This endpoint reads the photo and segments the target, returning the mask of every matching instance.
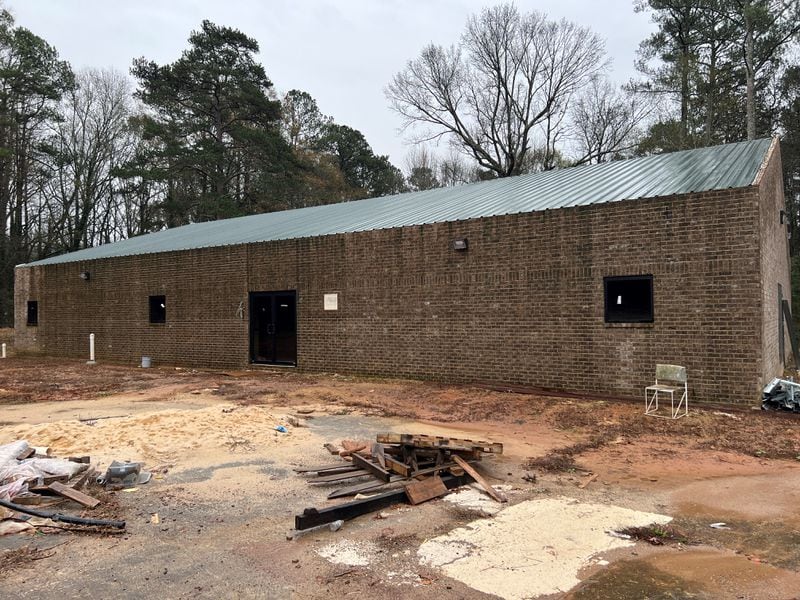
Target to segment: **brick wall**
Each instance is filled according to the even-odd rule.
[[[783,372],[783,363],[780,355],[781,321],[780,317],[779,288],[780,284],[782,297],[791,303],[790,269],[787,218],[781,224],[781,211],[785,210],[780,149],[778,142],[773,142],[768,158],[759,176],[759,191],[760,203],[759,222],[761,274],[762,290],[762,375],[759,390],[771,379]],[[784,324],[784,346],[787,360],[791,360],[791,347],[788,335],[788,330]]]
[[[757,187],[661,199],[639,200],[448,223],[331,236],[16,269],[17,345],[55,355],[85,356],[89,332],[97,333],[98,360],[138,363],[140,355],[152,356],[156,363],[240,368],[248,364],[247,292],[298,290],[298,366],[303,369],[423,378],[455,382],[488,381],[640,398],[659,361],[688,366],[691,397],[696,400],[753,402],[768,367],[760,362],[768,343],[762,341],[762,283],[759,260],[759,192]],[[604,323],[603,282],[604,276],[653,274],[655,321],[651,324],[614,326]],[[167,324],[149,325],[147,296],[155,293],[167,296]],[[39,327],[29,328],[24,325],[24,303],[29,299],[39,300]],[[339,311],[323,311],[323,293],[339,293]],[[453,252],[450,242],[459,236],[469,239],[468,252]],[[91,281],[81,281],[79,272],[90,271]],[[244,319],[236,312],[242,302]]]

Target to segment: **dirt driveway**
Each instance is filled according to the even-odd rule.
[[[99,511],[127,519],[127,532],[122,536],[58,533],[0,537],[0,597],[31,598],[194,598],[291,597],[482,598],[487,597],[650,598],[795,598],[800,591],[800,421],[750,410],[695,410],[680,422],[643,417],[639,405],[503,393],[484,389],[271,370],[227,372],[166,368],[146,369],[13,357],[0,364],[0,444],[23,438],[36,445],[49,445],[56,455],[89,454],[102,469],[113,459],[142,460],[157,478],[133,492],[112,493]],[[391,430],[482,437],[505,443],[505,455],[480,464],[493,483],[506,485],[511,506],[499,512],[474,491],[413,507],[399,506],[350,521],[338,532],[323,531],[292,541],[285,539],[295,514],[310,506],[325,506],[328,488],[311,485],[292,468],[332,462],[322,444],[346,439],[372,439],[377,432]],[[616,542],[592,521],[607,510],[633,520],[647,514],[669,525],[643,530],[658,545],[632,540]],[[593,537],[609,544],[580,562],[578,571],[546,588],[545,557],[566,565],[567,553]],[[273,428],[301,410],[308,426],[277,433]],[[520,560],[499,561],[498,556],[513,549]],[[441,553],[455,548],[462,553],[444,561]],[[78,513],[78,506],[63,505],[64,512]],[[720,521],[729,529],[709,528]]]

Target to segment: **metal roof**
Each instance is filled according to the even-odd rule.
[[[470,219],[627,200],[659,197],[696,192],[752,186],[771,143],[770,139],[756,140],[593,165],[582,166],[445,188],[193,224],[157,232],[41,260],[28,264],[43,265],[134,255],[310,237]]]

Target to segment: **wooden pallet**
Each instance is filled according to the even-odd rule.
[[[453,451],[477,451],[485,453],[502,454],[503,450],[503,444],[485,441],[460,438],[455,438],[417,434],[385,433],[377,435],[377,442],[385,444],[392,444],[409,445],[421,448],[428,448],[445,449]]]

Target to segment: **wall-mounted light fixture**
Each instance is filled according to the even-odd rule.
[[[786,223],[786,211],[784,210],[780,210],[780,224],[782,225]]]
[[[80,278],[85,281],[89,281],[91,277],[90,273],[88,271],[84,271],[79,274]]]
[[[452,246],[453,250],[460,251],[466,251],[468,248],[468,241],[465,237],[460,239],[456,239],[452,242]]]

